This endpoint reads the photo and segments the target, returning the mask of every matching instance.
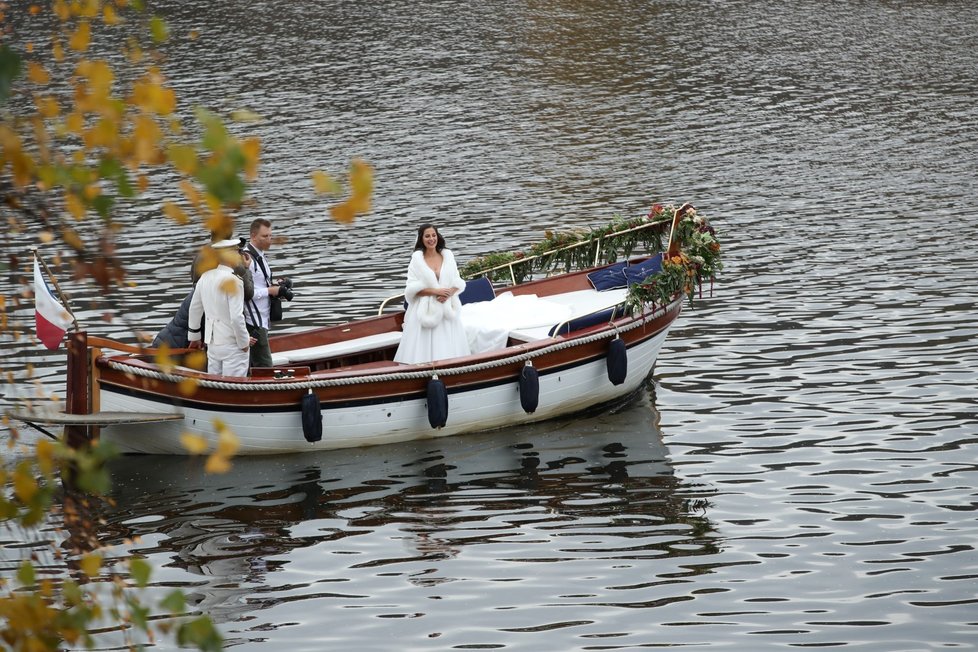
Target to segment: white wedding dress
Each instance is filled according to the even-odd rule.
[[[461,306],[459,295],[465,287],[465,281],[460,278],[454,256],[450,250],[444,248],[441,252],[443,258],[441,270],[437,276],[424,261],[423,252],[419,250],[414,251],[408,268],[405,295],[408,306],[405,315],[401,340],[394,358],[396,362],[407,364],[423,363],[466,355],[470,354],[468,339],[461,318]],[[433,296],[416,296],[424,288],[457,288],[458,292],[442,304]]]

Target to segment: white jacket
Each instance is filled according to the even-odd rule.
[[[446,248],[441,251],[443,261],[440,276],[436,278],[434,273],[424,260],[424,253],[418,249],[414,251],[408,267],[405,291],[405,298],[408,303],[408,308],[405,317],[405,323],[418,319],[424,328],[433,328],[444,319],[454,320],[458,318],[461,310],[459,295],[466,285],[465,281],[460,278],[455,260],[451,251]],[[420,291],[430,288],[454,288],[460,291],[444,302],[438,302],[435,296],[416,296]]]
[[[234,274],[229,266],[222,264],[216,268],[205,272],[197,282],[191,302],[189,323],[191,328],[200,324],[202,315],[206,318],[204,338],[206,344],[231,344],[242,350],[249,347],[249,334],[245,324],[244,311],[244,293],[242,280]],[[188,341],[197,341],[201,339],[201,332],[188,330]]]

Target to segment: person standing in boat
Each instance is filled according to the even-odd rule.
[[[396,362],[411,364],[462,356],[471,354],[465,330],[460,318],[461,310],[460,294],[466,285],[459,275],[454,255],[446,248],[444,239],[433,224],[423,224],[418,230],[415,246],[407,271],[405,298],[408,304],[404,320],[402,338],[394,358]]]
[[[165,344],[172,349],[184,349],[188,347],[189,310],[193,294],[193,289],[202,273],[217,266],[216,256],[211,249],[211,245],[207,244],[198,253],[191,267],[191,277],[192,285],[191,289],[179,306],[175,315],[157,334],[151,344],[151,348],[158,348]],[[234,267],[235,274],[243,279],[244,291],[244,300],[246,304],[251,300],[254,292],[254,285],[250,265],[251,261],[247,251],[242,250],[242,261]],[[219,237],[215,241],[225,240]]]
[[[250,240],[246,248],[251,258],[251,270],[254,281],[254,294],[245,307],[245,316],[248,332],[257,342],[250,348],[250,363],[252,367],[273,367],[268,338],[271,320],[271,302],[273,297],[278,297],[282,286],[273,282],[273,277],[266,254],[272,244],[272,226],[270,221],[264,218],[257,218],[250,225]]]
[[[234,273],[233,268],[242,262],[238,240],[225,240],[210,245],[218,256],[218,266],[202,274],[195,287],[190,305],[189,324],[200,324],[203,319],[203,337],[200,330],[188,329],[189,348],[198,348],[203,344],[207,344],[208,373],[227,376],[247,376],[249,360],[249,349],[255,340],[248,335],[244,315],[244,285],[242,279]]]

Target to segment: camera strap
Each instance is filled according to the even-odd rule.
[[[251,243],[248,243],[247,248],[252,258],[260,269],[266,281],[266,287],[270,287],[272,284],[268,269],[265,263],[264,258]]]
[[[269,272],[263,257],[249,241],[246,247],[254,262],[256,268],[260,269],[266,281],[266,287],[270,287],[272,283]],[[258,309],[254,299],[250,303],[246,308],[253,321],[256,326],[266,328],[271,325],[263,325],[263,321],[261,313]],[[281,319],[281,310],[275,311],[275,304],[279,302],[278,297],[269,296],[269,321],[276,321]],[[273,314],[278,312],[277,318]]]

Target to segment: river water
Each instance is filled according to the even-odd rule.
[[[142,554],[156,567],[151,595],[181,586],[239,650],[605,650],[680,647],[738,650],[834,647],[885,652],[978,648],[978,337],[976,228],[978,113],[978,5],[970,0],[666,0],[594,2],[174,2],[156,3],[172,29],[164,69],[182,97],[224,113],[243,107],[263,118],[236,128],[263,138],[261,177],[242,221],[265,215],[283,239],[271,252],[275,270],[296,277],[296,293],[284,329],[363,316],[400,288],[416,224],[435,220],[459,259],[532,245],[549,229],[603,225],[612,215],[642,215],[652,203],[693,202],[721,232],[726,266],[712,296],[684,312],[662,351],[647,390],[619,411],[494,433],[353,451],[239,461],[227,476],[205,476],[196,459],[128,458],[114,469],[116,506],[99,508],[100,538],[120,555]],[[146,206],[121,216],[120,248],[134,285],[109,298],[69,282],[92,332],[123,337],[160,328],[186,291],[186,262],[202,238]],[[350,227],[333,223],[310,187],[312,169],[343,170],[353,156],[369,160],[376,170],[375,209]],[[59,387],[64,358],[21,341],[2,343],[9,366],[52,390]],[[17,557],[20,542],[7,535],[4,557]],[[27,307],[10,315],[28,321]]]

